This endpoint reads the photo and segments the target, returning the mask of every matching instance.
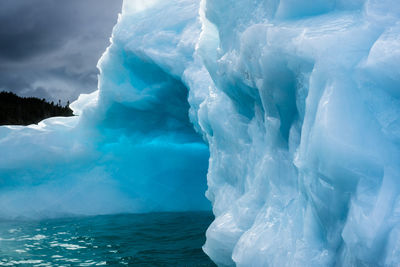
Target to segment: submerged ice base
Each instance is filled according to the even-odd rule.
[[[259,266],[394,266],[400,263],[400,182],[400,23],[400,7],[395,0],[320,0],[315,2],[284,0],[253,1],[201,0],[144,1],[125,0],[122,13],[113,32],[112,43],[99,62],[100,76],[99,91],[81,98],[72,105],[79,117],[50,119],[35,127],[0,127],[1,163],[0,215],[19,215],[34,211],[97,213],[131,211],[201,209],[208,205],[202,198],[207,167],[207,197],[211,201],[216,218],[208,230],[204,250],[218,265]],[[57,195],[59,203],[52,203]]]

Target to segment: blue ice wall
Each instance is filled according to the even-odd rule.
[[[200,12],[203,28],[197,51],[206,68],[204,77],[211,76],[211,82],[205,86],[192,86],[191,90],[204,92],[203,103],[197,105],[197,120],[205,134],[210,146],[210,158],[207,196],[212,201],[215,220],[208,230],[204,249],[219,265],[256,266],[396,266],[400,264],[399,234],[400,152],[400,71],[400,6],[398,1],[382,0],[331,1],[275,0],[252,1],[203,0]]]

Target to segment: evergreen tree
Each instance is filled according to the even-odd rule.
[[[42,120],[50,117],[61,116],[73,116],[73,111],[69,107],[69,100],[65,107],[61,106],[61,99],[56,106],[53,101],[49,104],[45,99],[41,99],[33,97],[22,98],[11,92],[0,92],[0,125],[23,125],[36,124]]]

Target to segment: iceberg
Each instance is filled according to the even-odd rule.
[[[101,74],[99,78],[99,90],[87,95],[81,95],[77,101],[71,104],[75,117],[47,119],[37,125],[0,127],[0,217],[10,218],[21,217],[51,217],[78,214],[86,215],[131,212],[211,210],[210,202],[204,197],[209,154],[207,145],[199,134],[195,132],[189,119],[188,87],[180,78],[186,66],[191,62],[195,43],[202,27],[197,17],[199,4],[192,1],[178,2],[174,5],[161,4],[151,13],[144,13],[144,6],[135,1],[127,1],[115,27],[110,45],[98,64]]]
[[[99,90],[89,95],[83,95],[71,105],[78,117],[47,119],[37,126],[19,127],[0,127],[0,216],[20,216],[52,212],[89,214],[167,210],[208,209],[208,204],[202,196],[204,192],[211,203],[215,219],[208,229],[204,250],[219,266],[397,266],[400,262],[400,116],[400,7],[395,0],[319,0],[311,2],[303,0],[200,0],[143,1],[126,0],[111,39],[112,43],[99,61]]]

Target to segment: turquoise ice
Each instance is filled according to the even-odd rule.
[[[133,212],[202,210],[211,210],[211,205],[204,195],[206,188],[206,177],[209,154],[207,144],[193,128],[189,118],[188,88],[180,77],[192,58],[195,42],[201,26],[197,18],[198,4],[188,1],[175,5],[161,5],[152,13],[142,13],[126,3],[113,32],[112,43],[99,61],[99,89],[89,95],[82,95],[71,106],[77,116],[68,118],[52,118],[28,127],[10,126],[0,127],[0,217],[50,217],[77,214],[101,214]]]

